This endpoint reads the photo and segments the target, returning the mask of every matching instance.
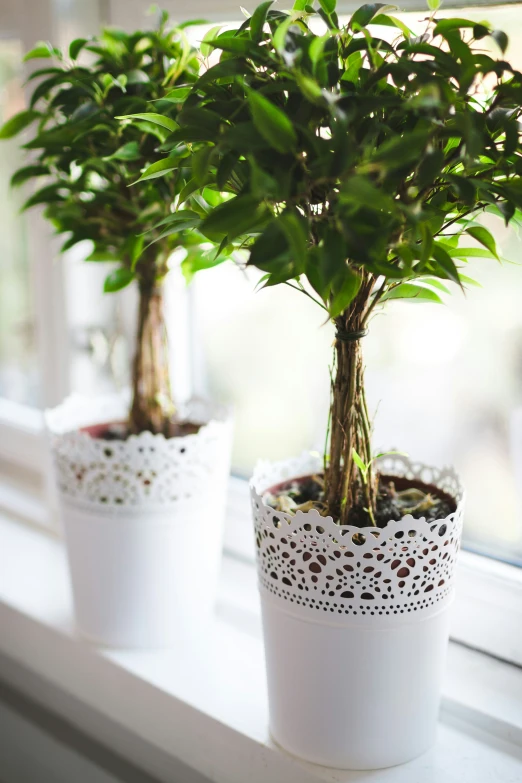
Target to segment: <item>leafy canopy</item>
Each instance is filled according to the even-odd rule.
[[[334,319],[345,313],[362,285],[373,284],[373,302],[401,298],[437,302],[448,281],[462,286],[467,280],[462,271],[469,256],[498,256],[493,235],[475,219],[485,209],[510,221],[522,206],[522,162],[519,127],[522,99],[522,75],[503,59],[508,37],[488,25],[459,18],[437,19],[435,12],[426,20],[423,35],[415,36],[393,13],[393,8],[377,3],[360,7],[345,26],[340,24],[333,0],[320,0],[318,10],[303,0],[297,0],[291,13],[275,10],[271,2],[263,2],[238,29],[214,33],[204,44],[220,56],[192,86],[176,128],[163,146],[171,155],[190,144],[194,177],[208,189],[226,193],[228,199],[211,210],[199,224],[199,230],[224,251],[236,245],[248,249],[250,264],[265,272],[265,285],[287,283],[300,288],[306,277],[316,299]],[[500,55],[495,58],[483,50],[483,40],[493,39]],[[315,32],[320,21],[324,32]]]
[[[7,121],[0,130],[0,138],[9,138],[31,126],[30,138],[24,147],[33,153],[30,164],[15,172],[11,182],[15,186],[34,180],[39,186],[23,208],[41,204],[58,233],[68,234],[62,246],[63,252],[84,239],[94,244],[88,262],[118,261],[120,265],[106,277],[105,291],[117,291],[136,278],[148,288],[167,273],[167,257],[180,243],[187,247],[191,262],[202,267],[213,261],[200,246],[205,239],[191,229],[200,222],[202,211],[197,201],[190,201],[192,171],[187,161],[190,151],[183,143],[165,155],[163,144],[178,125],[176,120],[190,87],[198,77],[199,61],[182,28],[167,30],[167,17],[163,14],[159,30],[129,34],[109,28],[98,38],[74,40],[66,54],[43,42],[25,56],[26,61],[44,57],[50,62],[28,78],[34,86],[29,108]],[[85,52],[93,64],[82,64],[79,60]],[[132,121],[116,119],[123,115],[132,115]]]

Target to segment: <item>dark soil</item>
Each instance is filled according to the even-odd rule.
[[[128,423],[124,421],[104,423],[81,428],[81,431],[91,435],[91,437],[108,441],[125,441],[131,434],[129,430]],[[172,438],[181,437],[197,433],[200,429],[202,425],[191,422],[180,422],[173,420],[170,424],[170,430],[167,437]]]
[[[375,517],[377,526],[382,529],[392,520],[399,520],[409,513],[415,518],[425,518],[429,521],[444,518],[456,510],[456,504],[454,499],[434,486],[394,476],[380,475]],[[278,497],[291,498],[297,506],[312,502],[320,512],[325,511],[323,500],[323,475],[296,478],[268,489],[264,500],[276,509]],[[348,524],[358,527],[366,527],[371,525],[370,518],[362,503],[352,508],[349,514]]]

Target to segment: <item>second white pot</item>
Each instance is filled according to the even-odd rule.
[[[460,542],[463,502],[459,481],[452,471],[436,471],[395,456],[382,471],[387,475],[399,475],[436,485],[457,499],[457,510],[445,519],[429,522],[408,516],[381,529],[342,527],[312,511],[291,515],[275,511],[263,501],[264,491],[288,479],[315,473],[321,468],[316,459],[305,454],[299,459],[276,464],[260,463],[252,481],[252,501],[256,532],[258,572],[262,608],[271,734],[288,751],[308,761],[337,768],[365,770],[397,765],[420,755],[434,743],[449,630],[449,611],[453,596],[454,566]]]
[[[54,460],[62,520],[66,540],[78,628],[82,634],[94,642],[117,647],[166,647],[200,631],[213,607],[220,568],[227,483],[230,464],[232,426],[228,410],[193,401],[184,412],[189,419],[203,424],[196,434],[169,439],[146,432],[123,441],[108,441],[92,437],[80,429],[89,425],[118,420],[124,413],[126,401],[118,396],[91,400],[74,397],[46,415]]]

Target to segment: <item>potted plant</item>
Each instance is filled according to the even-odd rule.
[[[433,4],[418,36],[382,4],[364,5],[343,25],[335,12],[335,0],[320,0],[318,9],[298,0],[289,14],[273,9],[271,2],[262,3],[238,29],[225,31],[206,43],[220,53],[219,61],[200,76],[185,104],[191,106],[171,140],[172,148],[191,142],[195,161],[205,161],[207,187],[229,196],[203,219],[199,229],[224,252],[234,246],[245,250],[246,264],[264,272],[264,287],[284,284],[313,299],[336,328],[328,445],[324,462],[309,455],[277,464],[260,463],[251,484],[263,618],[272,737],[286,749],[314,763],[359,770],[396,765],[420,754],[433,743],[448,634],[448,612],[453,594],[454,567],[461,536],[463,493],[456,473],[413,463],[400,454],[376,456],[372,446],[372,422],[365,399],[363,341],[374,315],[390,300],[439,302],[450,286],[466,287],[465,262],[471,256],[498,257],[494,237],[477,219],[483,212],[493,212],[509,222],[522,205],[522,162],[519,130],[522,76],[502,58],[508,38],[485,23],[438,18]],[[500,48],[501,59],[482,50],[485,40]]]
[[[162,146],[177,124],[175,119],[200,68],[196,52],[188,44],[183,29],[169,29],[163,13],[159,29],[129,34],[108,28],[98,38],[74,40],[65,54],[42,42],[24,58],[48,58],[49,64],[29,77],[34,86],[29,108],[8,121],[0,131],[1,138],[10,137],[30,126],[33,130],[23,148],[35,152],[29,164],[15,173],[12,185],[35,181],[41,185],[25,204],[25,208],[42,204],[57,233],[66,235],[61,251],[89,239],[93,246],[86,262],[116,262],[105,281],[105,292],[117,292],[135,280],[139,293],[135,358],[132,367],[131,401],[120,396],[90,400],[74,396],[47,415],[69,557],[78,627],[85,636],[102,643],[120,646],[157,645],[175,642],[185,624],[195,626],[214,598],[221,553],[222,528],[231,438],[230,415],[225,408],[195,400],[176,406],[172,396],[164,306],[164,284],[173,250],[185,247],[188,261],[196,260],[200,268],[212,263],[205,249],[205,239],[192,228],[199,220],[197,200],[191,203],[187,147],[179,147],[165,158]],[[90,58],[90,65],[78,62],[84,51]],[[132,113],[133,120],[123,122],[115,117]],[[168,181],[157,176],[166,171],[173,173]]]

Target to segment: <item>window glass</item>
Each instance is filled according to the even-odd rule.
[[[129,382],[130,342],[134,335],[133,321],[135,316],[134,287],[116,294],[103,294],[104,279],[115,265],[103,263],[85,263],[85,259],[92,251],[92,244],[87,241],[78,244],[57,260],[64,268],[70,355],[70,366],[69,371],[70,387],[73,392],[89,395],[100,393],[109,393],[122,388]]]
[[[18,213],[25,197],[21,190],[12,190],[9,185],[12,174],[22,164],[23,154],[19,149],[20,138],[3,141],[0,153],[0,239],[0,395],[21,403],[38,404],[39,395],[34,318],[27,248],[26,219]],[[22,46],[18,40],[0,39],[0,124],[25,107],[22,83]]]

